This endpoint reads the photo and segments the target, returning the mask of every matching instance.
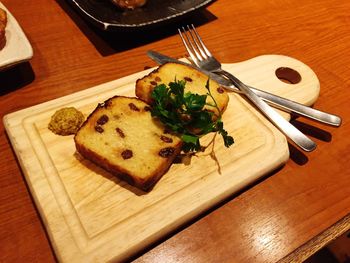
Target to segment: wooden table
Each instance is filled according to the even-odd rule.
[[[208,46],[222,62],[242,61],[263,54],[281,54],[297,58],[311,67],[318,75],[321,85],[321,92],[315,107],[342,116],[344,122],[340,128],[334,128],[303,119],[294,123],[317,141],[318,149],[311,153],[301,152],[290,145],[290,158],[286,165],[207,212],[140,253],[130,260],[142,262],[269,262],[294,260],[301,261],[331,240],[349,228],[350,198],[350,128],[349,124],[350,74],[350,22],[349,18],[350,2],[332,0],[306,1],[241,1],[221,0],[213,3],[204,11],[185,21],[195,23]],[[155,65],[144,53],[151,48],[174,57],[182,57],[185,53],[176,31],[176,24],[137,34],[117,34],[100,32],[87,23],[63,0],[52,1],[2,0],[3,4],[11,11],[23,28],[34,49],[34,58],[29,62],[0,73],[0,116],[5,114],[56,98],[134,73]],[[0,262],[51,262],[56,260],[46,233],[7,136],[1,122],[0,145],[1,158],[0,173]]]

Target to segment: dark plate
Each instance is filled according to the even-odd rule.
[[[121,11],[108,0],[67,0],[70,2],[91,22],[103,30],[138,29],[142,29],[146,27],[150,27],[175,20],[189,14],[213,1],[214,0],[148,0],[145,6],[132,10]]]

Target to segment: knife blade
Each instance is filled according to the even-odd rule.
[[[270,105],[291,114],[304,117],[326,124],[337,127],[341,125],[342,120],[339,116],[321,111],[296,102],[279,96],[248,86],[253,92]],[[230,81],[225,78],[221,76],[199,68],[193,65],[170,57],[155,51],[150,50],[146,53],[151,59],[162,65],[169,62],[182,64],[193,68],[205,74],[228,90],[233,91],[238,93],[242,93],[238,88],[233,85]]]

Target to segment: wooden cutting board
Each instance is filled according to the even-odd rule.
[[[115,95],[123,95],[134,96],[135,81],[151,71],[147,70],[38,105],[4,116],[4,124],[49,236],[58,259],[63,262],[101,262],[125,259],[219,202],[276,168],[284,164],[290,158],[286,138],[242,97],[234,93],[230,93],[230,102],[224,116],[225,129],[235,138],[235,144],[229,149],[225,148],[220,140],[216,142],[214,150],[217,160],[206,153],[192,158],[189,164],[174,164],[170,169],[149,193],[145,193],[126,184],[76,154],[72,136],[56,136],[46,128],[55,110],[72,105],[87,115],[101,102]],[[311,69],[299,61],[288,57],[276,55],[265,55],[243,62],[232,64],[225,64],[224,68],[232,73],[248,84],[308,105],[314,103],[319,93],[319,81]],[[280,66],[296,70],[301,76],[301,81],[297,84],[288,84],[277,78],[275,72]]]

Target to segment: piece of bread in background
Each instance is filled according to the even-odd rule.
[[[6,43],[6,33],[5,29],[7,24],[7,15],[6,11],[0,8],[0,50],[3,49]]]
[[[182,143],[181,139],[174,135],[167,132],[163,124],[151,117],[149,105],[139,99],[120,96],[115,96],[98,105],[79,129],[74,138],[77,150],[81,155],[132,185],[146,191],[150,190],[166,171],[168,170],[174,159],[180,152],[182,147]]]
[[[145,5],[146,1],[147,0],[111,0],[113,4],[114,4],[118,7],[125,10],[126,9],[134,9],[141,6]]]
[[[203,95],[209,93],[205,87],[209,77],[203,73],[189,66],[177,63],[167,63],[162,65],[143,78],[137,80],[136,85],[136,96],[149,104],[152,104],[151,94],[156,85],[158,85],[162,83],[167,85],[176,80],[186,80],[185,92],[189,91],[192,93]],[[229,96],[223,87],[215,81],[210,79],[209,82],[209,88],[222,114],[227,107],[229,100]],[[213,107],[205,106],[206,110],[214,112],[218,114],[217,110]],[[208,95],[207,99],[207,103],[213,104],[213,100]]]

